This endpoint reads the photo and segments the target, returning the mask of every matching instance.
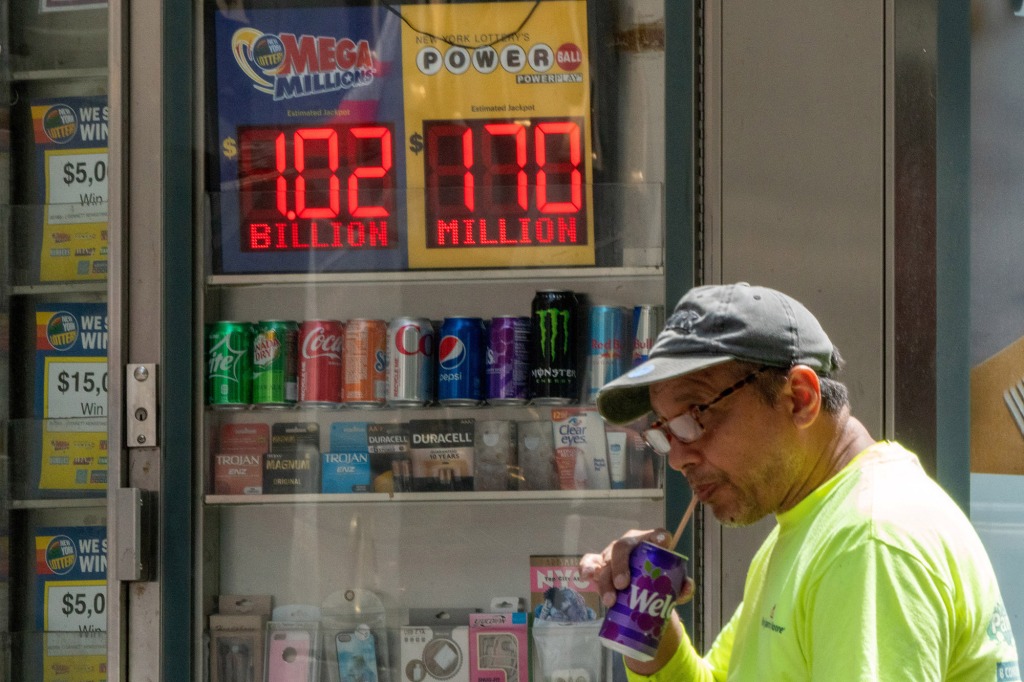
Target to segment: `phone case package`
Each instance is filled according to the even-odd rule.
[[[386,611],[378,595],[368,590],[350,589],[334,593],[325,600],[321,608],[321,679],[327,682],[389,682],[390,678]]]
[[[469,631],[470,682],[528,682],[529,672],[527,617],[525,612],[470,614]]]
[[[319,622],[288,622],[272,621],[267,624],[266,643],[266,659],[264,682],[319,682]]]

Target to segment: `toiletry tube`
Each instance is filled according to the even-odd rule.
[[[622,489],[626,487],[628,440],[628,432],[621,430],[606,429],[607,451],[611,489]]]

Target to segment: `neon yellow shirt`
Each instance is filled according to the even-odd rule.
[[[742,603],[703,659],[686,639],[663,670],[648,678],[628,671],[631,681],[680,682],[687,680],[744,682],[813,680],[825,682],[865,681],[878,682],[1007,682],[1020,680],[1014,639],[991,564],[977,534],[962,511],[922,469],[916,456],[894,443],[880,442],[863,451],[855,460],[792,509],[777,516],[777,524],[749,566]]]

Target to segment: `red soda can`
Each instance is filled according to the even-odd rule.
[[[299,344],[298,396],[299,402],[308,405],[336,405],[342,402],[344,324],[337,320],[324,320],[307,320],[301,323],[299,329]]]
[[[386,373],[387,323],[383,320],[357,318],[349,320],[345,326],[343,352],[343,400],[346,405],[357,407],[372,407],[384,405],[386,397]]]

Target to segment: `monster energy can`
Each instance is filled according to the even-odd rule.
[[[254,333],[252,324],[248,322],[230,321],[218,321],[207,326],[206,368],[206,403],[217,409],[240,409],[249,405],[252,401],[252,348]]]
[[[530,359],[530,391],[533,403],[543,405],[565,405],[577,402],[579,395],[578,328],[579,304],[576,296],[572,291],[556,290],[544,290],[536,293],[531,306]]]

